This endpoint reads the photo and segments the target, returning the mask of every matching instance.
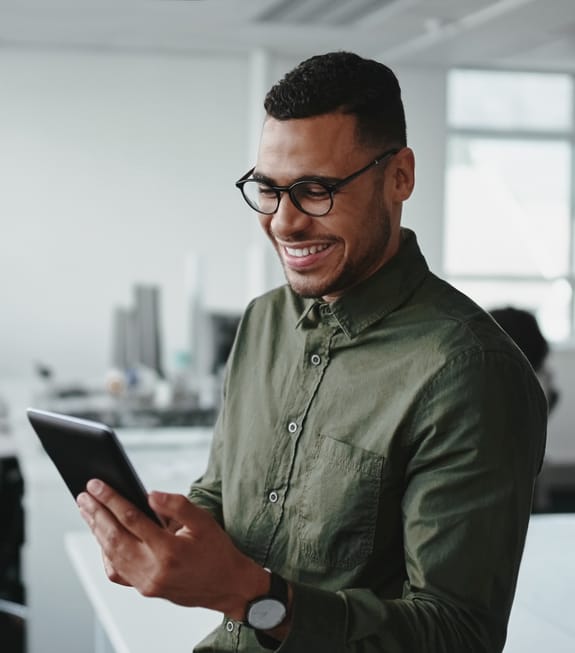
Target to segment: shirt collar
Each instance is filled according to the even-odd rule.
[[[353,338],[367,328],[391,313],[408,299],[429,273],[429,268],[418,245],[415,233],[408,229],[402,228],[400,247],[396,255],[368,279],[354,287],[342,297],[329,304],[317,299],[304,300],[304,308],[297,322],[299,327],[314,307],[318,307],[320,313],[335,319],[348,338]]]

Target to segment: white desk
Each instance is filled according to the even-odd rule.
[[[514,603],[509,624],[508,640],[503,653],[573,653],[575,649],[575,623],[573,608],[572,589],[575,583],[575,514],[563,515],[534,515],[531,519]]]
[[[531,521],[504,653],[573,653],[575,649],[575,622],[570,594],[575,583],[575,515],[535,515]],[[182,608],[161,600],[143,598],[133,590],[109,583],[103,571],[99,551],[91,535],[86,533],[69,533],[66,538],[67,549],[95,612],[99,633],[95,649],[96,653],[154,653],[169,644],[170,653],[190,653],[194,645],[222,620],[218,613],[197,609]]]

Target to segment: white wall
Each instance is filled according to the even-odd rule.
[[[397,68],[395,71],[400,82],[406,115],[408,145],[415,151],[416,167],[416,181],[414,193],[405,205],[402,220],[404,225],[414,229],[429,265],[434,272],[441,276],[442,272],[444,197],[446,151],[446,73],[441,70],[429,69]]]
[[[132,284],[138,281],[161,285],[167,365],[171,364],[175,351],[187,347],[184,270],[186,257],[191,251],[201,254],[206,301],[210,307],[240,309],[246,302],[246,251],[254,236],[248,212],[242,211],[233,183],[248,165],[248,56],[172,57],[16,51],[2,50],[0,54],[0,303],[0,377],[30,372],[35,359],[51,364],[64,376],[98,374],[109,365],[109,338],[113,305],[130,303]]]

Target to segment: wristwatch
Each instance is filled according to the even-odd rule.
[[[280,625],[287,616],[288,606],[288,586],[286,581],[279,575],[267,569],[270,574],[270,589],[268,594],[258,597],[249,603],[247,607],[245,623],[249,626],[255,629],[264,631],[273,629]]]

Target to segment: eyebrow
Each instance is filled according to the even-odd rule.
[[[306,181],[312,181],[321,182],[329,184],[334,184],[340,181],[343,178],[333,177],[329,177],[318,175],[308,174],[310,175],[303,175],[291,181],[291,183],[286,186],[290,186],[295,183]],[[274,179],[266,175],[254,171],[251,176],[256,180],[272,186],[280,186]]]
[[[276,185],[275,180],[274,180],[266,175],[253,171],[251,175],[252,178],[258,181],[260,181],[272,186]]]

